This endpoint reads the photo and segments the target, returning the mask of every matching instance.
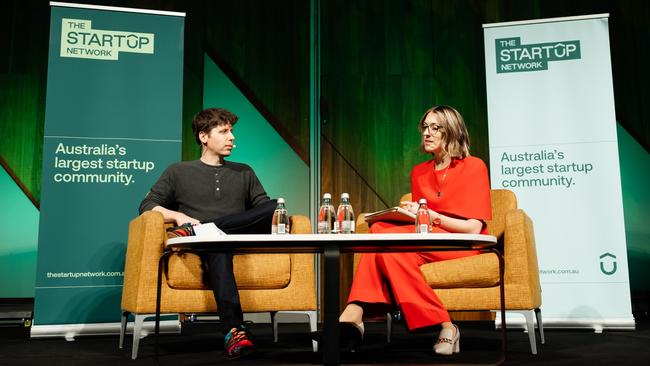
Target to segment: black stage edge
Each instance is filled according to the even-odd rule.
[[[113,336],[79,337],[73,342],[67,342],[63,338],[41,339],[29,339],[29,328],[16,325],[0,325],[0,365],[8,366],[21,365],[90,365],[94,366],[115,365],[139,366],[144,365],[180,366],[199,365],[319,365],[323,356],[311,352],[311,341],[307,324],[279,324],[279,343],[273,343],[271,324],[254,324],[252,328],[256,336],[258,351],[248,358],[228,362],[222,357],[221,344],[222,335],[217,332],[218,325],[213,323],[184,324],[181,335],[160,335],[159,359],[157,364],[154,354],[154,339],[151,335],[141,340],[138,360],[130,360],[131,337],[126,339],[124,349],[118,350],[118,335]],[[637,331],[604,331],[601,335],[588,330],[546,330],[546,345],[538,345],[538,355],[531,355],[527,334],[520,330],[508,330],[508,356],[505,365],[645,365],[650,359],[650,324],[647,318],[637,319]],[[434,333],[411,334],[399,323],[394,325],[392,344],[386,344],[385,323],[367,323],[367,336],[360,353],[341,354],[341,361],[347,365],[377,364],[411,365],[436,364],[488,364],[499,358],[501,337],[492,322],[459,322],[461,333],[461,353],[450,357],[436,356],[431,352]]]
[[[631,299],[632,309],[633,315],[635,319],[648,319],[650,316],[649,312],[650,306],[650,291],[646,290],[642,291],[640,290],[632,290],[631,293]]]
[[[15,324],[20,324],[29,327],[33,318],[34,298],[0,298],[0,325]]]

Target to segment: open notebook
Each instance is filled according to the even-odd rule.
[[[368,224],[371,224],[377,221],[391,221],[396,222],[415,223],[415,214],[412,213],[400,207],[392,207],[390,208],[371,213],[365,214],[365,219]]]

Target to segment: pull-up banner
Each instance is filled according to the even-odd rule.
[[[608,30],[608,14],[484,25],[491,170],[492,187],[510,189],[516,193],[520,206],[531,216],[534,225],[542,288],[544,326],[593,328],[597,331],[607,328],[634,328],[631,306],[619,165]]]
[[[144,10],[59,3],[52,3],[43,155],[42,190],[35,297],[35,309],[32,336],[64,335],[68,337],[81,333],[119,332],[121,294],[128,224],[137,214],[137,206],[155,180],[170,163],[180,160],[181,145],[184,14]]]

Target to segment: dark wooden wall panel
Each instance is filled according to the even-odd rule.
[[[206,2],[205,45],[210,54],[218,57],[217,63],[230,70],[230,76],[242,81],[238,86],[247,88],[247,96],[254,100],[260,111],[305,162],[309,163],[309,51],[310,47],[309,28],[309,2],[296,0],[268,1],[244,0],[235,2]]]
[[[28,197],[36,204],[40,198],[43,130],[46,76],[49,28],[49,7],[33,7],[28,3],[16,1],[0,2],[0,25],[1,29],[0,46],[3,55],[0,59],[0,141],[0,158],[5,162],[7,170],[17,179]]]
[[[488,154],[482,31],[481,27],[482,9],[473,6],[468,8],[464,2],[423,1],[401,2],[385,0],[381,1],[328,1],[323,3],[322,52],[322,96],[327,111],[322,129],[323,135],[349,163],[350,167],[344,171],[338,171],[322,156],[322,175],[335,177],[323,182],[323,191],[358,191],[361,196],[376,195],[375,200],[362,200],[356,209],[367,212],[396,204],[402,194],[410,191],[409,173],[413,165],[430,158],[418,151],[419,135],[416,125],[423,112],[434,104],[449,104],[455,106],[466,118],[473,145],[473,154],[487,160]],[[366,183],[366,188],[352,188],[354,180]]]

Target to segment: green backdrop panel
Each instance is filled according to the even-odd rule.
[[[28,298],[34,296],[35,267],[38,229],[39,212],[16,184],[6,171],[0,167],[0,202],[2,202],[2,209],[0,209],[0,220],[7,229],[0,238],[0,298]]]
[[[648,188],[650,184],[650,157],[648,153],[621,125],[617,124],[618,145],[621,175],[621,182],[623,194],[624,215],[629,269],[630,283],[631,290],[650,290],[650,278],[647,273],[650,267],[650,227],[648,223],[648,209],[650,205],[650,192]]]

